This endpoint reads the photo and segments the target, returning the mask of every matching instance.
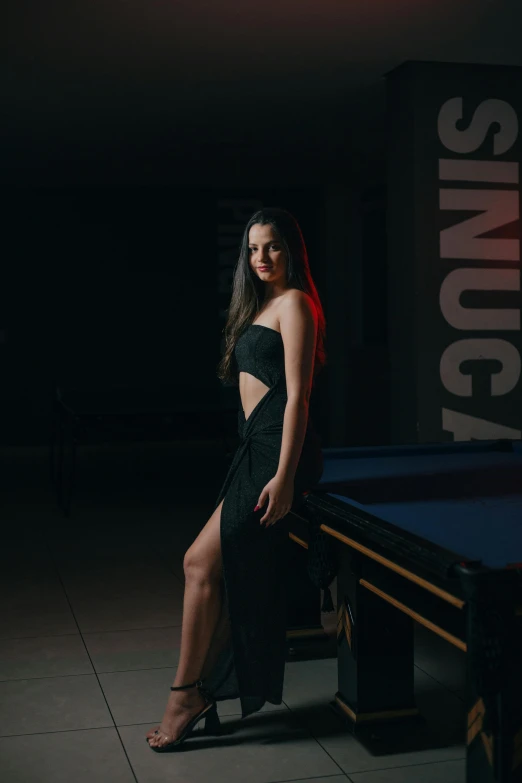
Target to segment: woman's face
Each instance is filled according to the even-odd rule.
[[[274,288],[284,288],[286,281],[286,274],[287,258],[283,247],[271,225],[254,224],[249,231],[249,263],[254,273],[262,281]]]

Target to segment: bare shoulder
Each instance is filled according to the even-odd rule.
[[[287,312],[298,312],[305,316],[311,316],[315,321],[317,317],[317,313],[315,304],[311,296],[305,292],[299,289],[294,288],[287,291],[281,298],[281,302],[280,306],[282,311]]]

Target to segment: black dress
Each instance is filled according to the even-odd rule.
[[[276,475],[280,455],[285,407],[287,402],[283,340],[280,332],[258,324],[251,324],[236,342],[235,357],[238,371],[248,372],[270,387],[246,420],[240,405],[238,420],[240,443],[215,504],[215,509],[224,498],[221,514],[221,545],[223,570],[221,615],[202,674],[203,685],[216,701],[240,698],[242,718],[260,709],[266,701],[281,704],[286,653],[286,579],[285,553],[288,540],[287,516],[266,527],[258,522],[266,511],[267,503],[257,512],[253,512],[263,488]],[[304,492],[312,488],[321,478],[323,467],[321,445],[309,416],[305,438],[294,480],[293,509],[298,508]]]

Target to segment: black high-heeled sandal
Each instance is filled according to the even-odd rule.
[[[188,738],[199,721],[205,716],[205,722],[203,731],[207,735],[216,735],[220,734],[221,728],[220,720],[218,715],[216,702],[212,700],[203,685],[202,681],[199,680],[193,683],[181,686],[171,686],[170,690],[183,690],[196,687],[204,697],[206,702],[204,708],[191,719],[179,737],[172,741],[162,746],[157,747],[150,745],[149,738],[145,738],[148,745],[156,752],[164,752],[170,750],[179,746],[184,740]]]

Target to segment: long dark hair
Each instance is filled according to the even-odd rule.
[[[295,288],[306,292],[312,299],[316,308],[318,319],[318,324],[313,379],[326,363],[325,344],[325,317],[318,293],[311,276],[306,246],[298,222],[292,214],[282,208],[272,207],[264,207],[253,214],[248,221],[244,230],[240,246],[240,254],[234,271],[232,295],[226,324],[224,329],[225,341],[225,350],[218,366],[218,379],[231,383],[238,383],[238,377],[234,354],[236,342],[246,327],[252,323],[260,309],[265,285],[252,271],[249,260],[249,230],[255,224],[270,225],[278,236],[286,252],[287,262],[287,288]]]

